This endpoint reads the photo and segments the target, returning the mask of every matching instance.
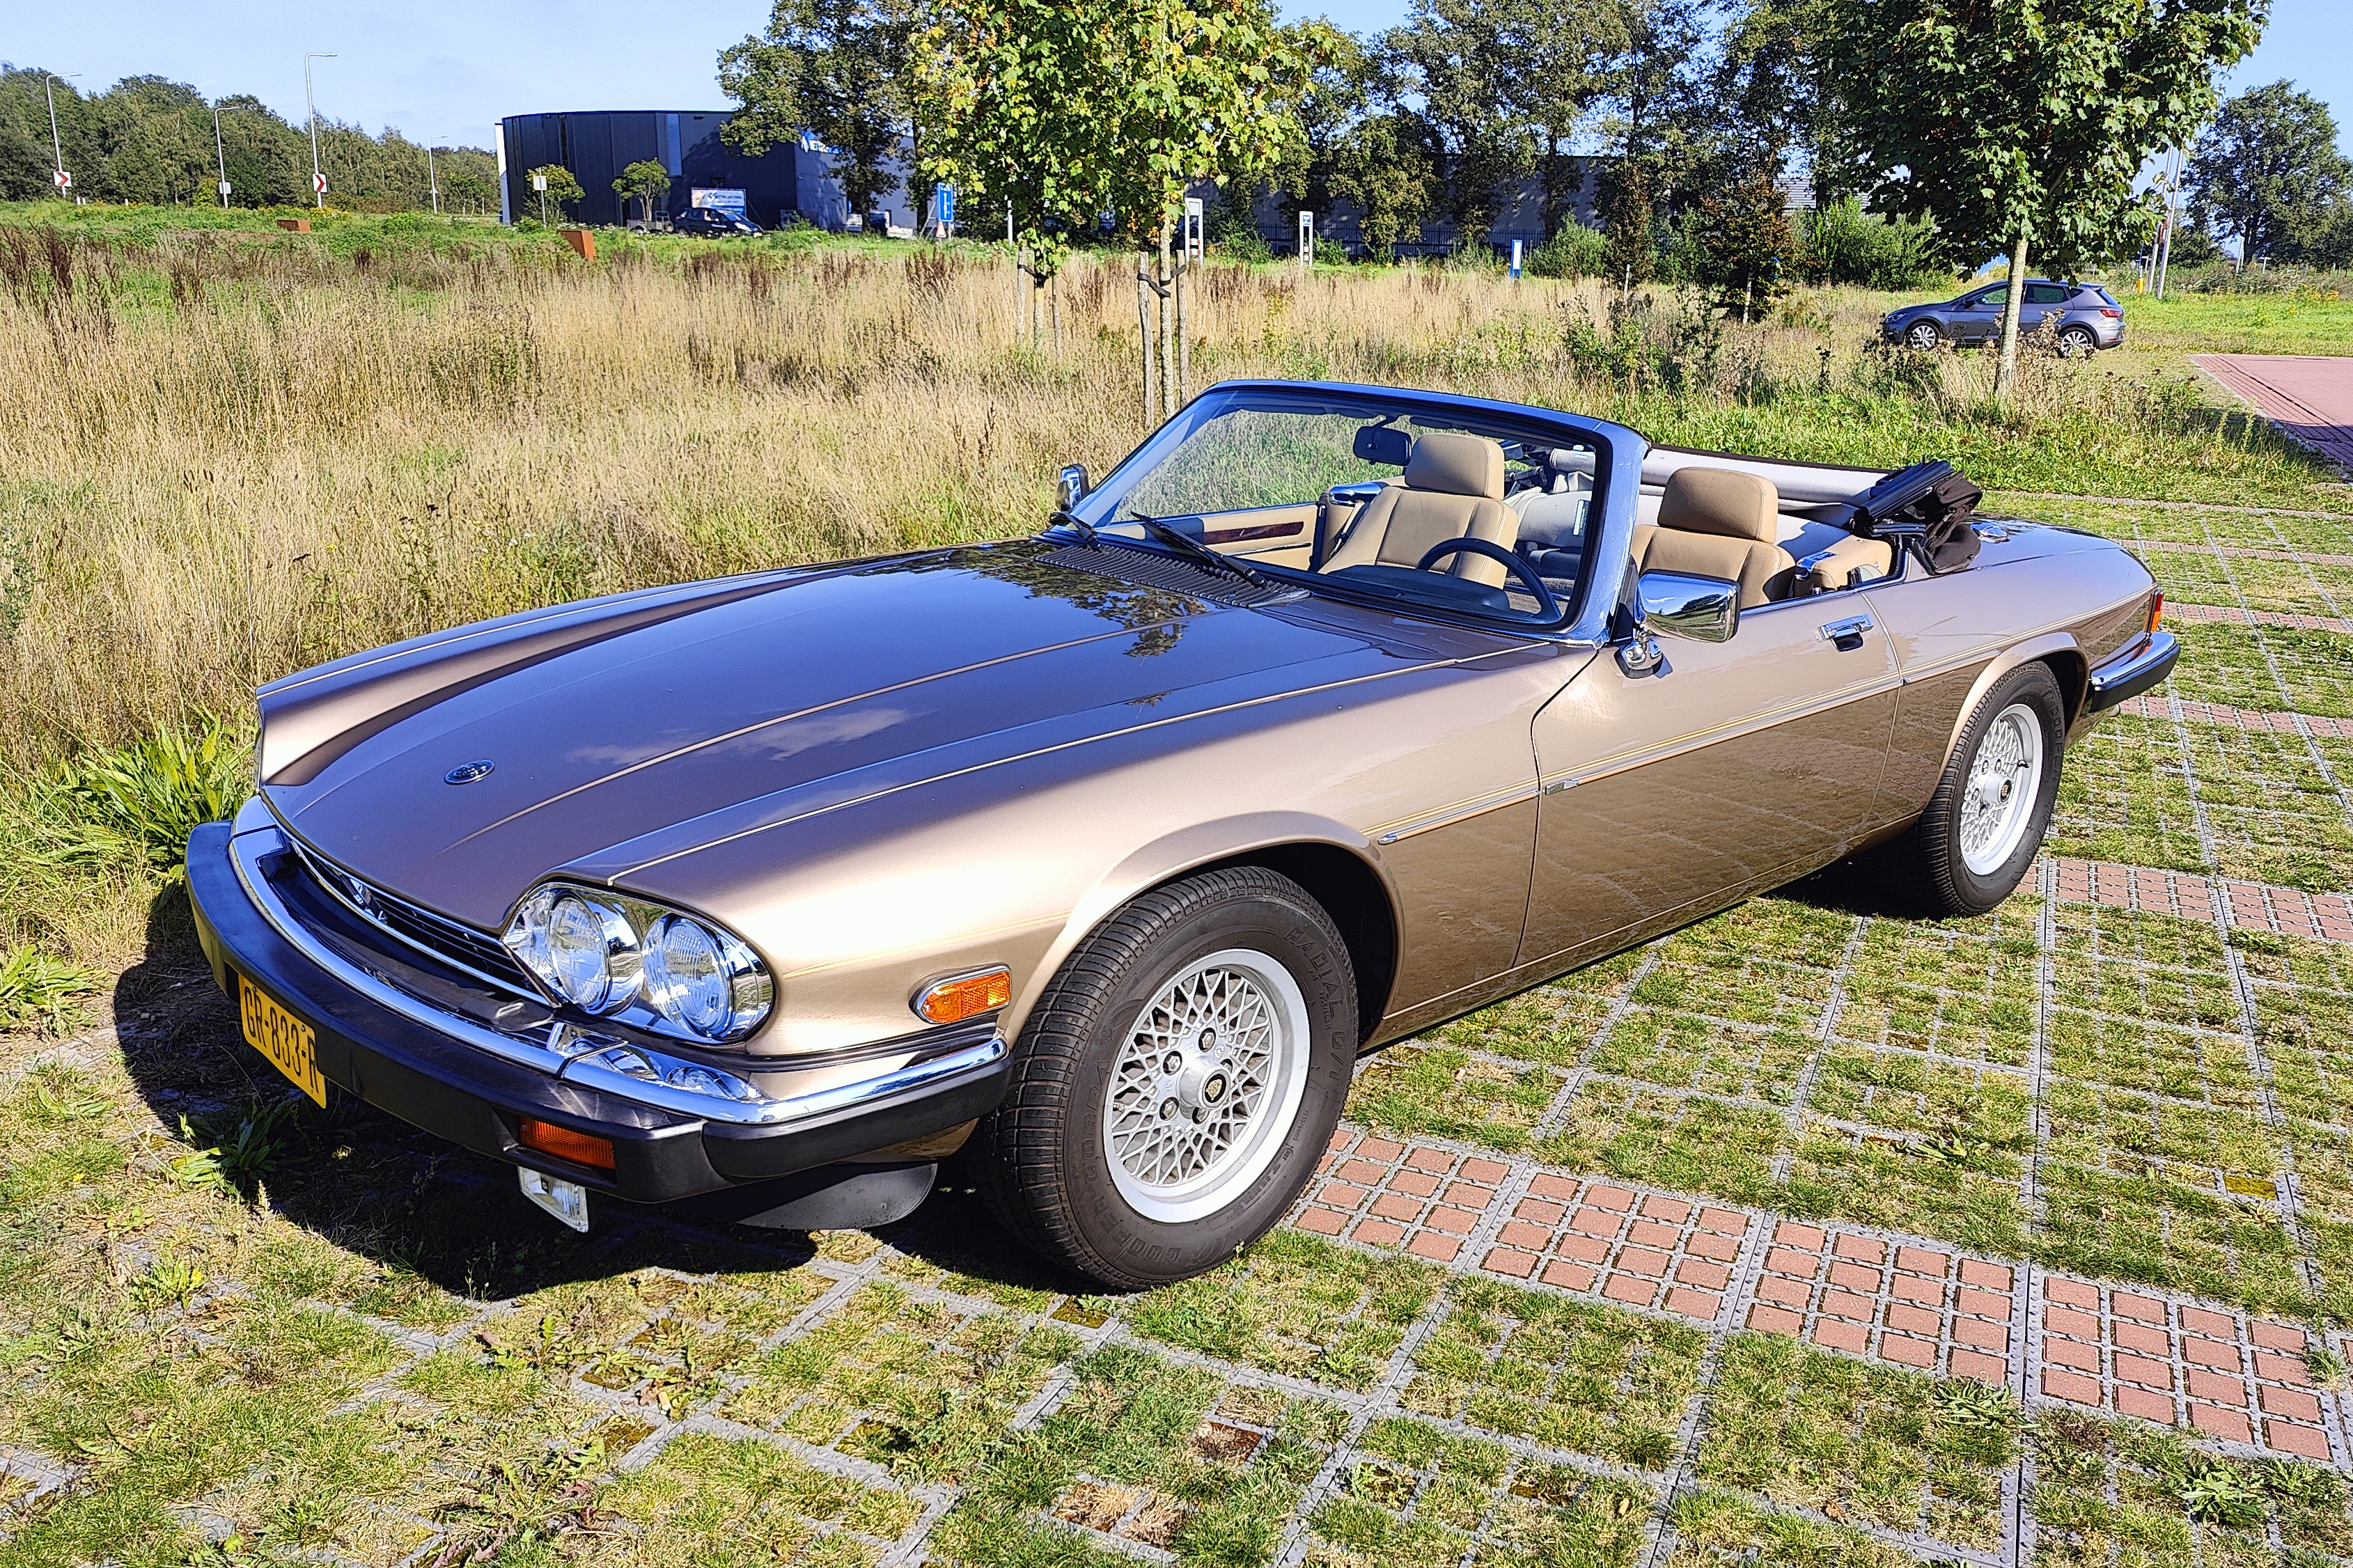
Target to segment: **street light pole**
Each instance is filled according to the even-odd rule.
[[[303,62],[311,147],[313,157],[314,202],[317,208],[323,210],[324,184],[320,165],[315,103],[313,95],[311,60],[319,58],[339,58],[329,51],[304,54]]]
[[[69,187],[69,181],[66,174],[62,162],[61,147],[54,103],[54,83],[58,79],[53,75],[45,73],[45,92],[47,96],[48,115],[52,131],[54,174],[55,184],[62,196]]]
[[[216,104],[212,107],[216,131],[216,156],[219,171],[218,197],[224,209],[227,208],[230,186],[226,172],[225,151],[222,139],[218,109]]]
[[[438,179],[433,149],[428,145],[427,149],[428,160],[428,184],[433,213],[438,216],[439,210],[438,186]]]

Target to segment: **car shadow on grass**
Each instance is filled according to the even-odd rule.
[[[819,1250],[808,1234],[713,1224],[592,1195],[590,1232],[575,1233],[524,1200],[510,1165],[436,1139],[330,1084],[326,1107],[317,1107],[243,1041],[235,1007],[218,988],[200,949],[185,889],[158,897],[149,914],[143,956],[119,977],[112,1011],[126,1071],[172,1146],[162,1152],[188,1182],[221,1187],[378,1265],[387,1275],[480,1303],[506,1300],[558,1285],[609,1279],[653,1265],[700,1275],[776,1271],[808,1262]],[[924,1263],[1005,1290],[1075,1291],[1082,1282],[1052,1275],[994,1222],[953,1167],[932,1199],[908,1219],[875,1231]]]

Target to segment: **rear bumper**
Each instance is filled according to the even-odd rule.
[[[2170,675],[2179,657],[2179,643],[2172,634],[2158,630],[2091,672],[2085,703],[2087,715],[2104,712],[2161,684]]]
[[[636,1202],[659,1203],[730,1189],[886,1149],[956,1126],[993,1109],[1003,1094],[1010,1061],[993,1024],[955,1026],[909,1037],[865,1075],[837,1061],[805,1066],[744,1058],[734,1073],[563,1028],[512,1036],[442,1009],[352,963],[301,924],[269,879],[290,850],[274,825],[200,826],[189,839],[188,877],[198,934],[216,980],[235,997],[241,976],[314,1030],[317,1067],[325,1079],[419,1128],[472,1150]],[[616,1168],[608,1173],[520,1146],[516,1123],[524,1115],[612,1141]]]

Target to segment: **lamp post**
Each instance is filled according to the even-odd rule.
[[[225,153],[222,138],[218,108],[216,104],[212,107],[216,131],[216,156],[219,170],[218,196],[224,209],[227,208],[231,187],[226,172]]]
[[[45,72],[45,89],[53,142],[53,179],[59,195],[64,196],[70,189],[71,178],[62,163],[61,146],[54,104],[54,81],[60,79],[72,79],[75,72],[63,79]]]
[[[306,104],[309,114],[309,133],[313,160],[314,203],[317,208],[323,210],[323,197],[326,186],[320,165],[315,103],[313,96],[311,60],[319,58],[339,58],[332,52],[315,52],[303,55],[303,66],[305,77]]]
[[[427,149],[428,162],[428,183],[432,211],[437,216],[439,213],[437,173],[433,149],[428,145]]]

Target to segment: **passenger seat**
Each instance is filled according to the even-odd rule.
[[[1668,479],[1659,506],[1657,525],[1641,524],[1634,530],[1632,552],[1636,570],[1676,572],[1737,583],[1741,607],[1749,608],[1787,597],[1790,592],[1797,563],[1778,543],[1778,493],[1772,482],[1759,476],[1734,469],[1688,467],[1676,469]]]
[[[1518,515],[1504,504],[1505,458],[1499,442],[1465,434],[1433,432],[1421,435],[1412,446],[1399,483],[1388,486],[1365,505],[1344,541],[1323,565],[1324,573],[1373,564],[1415,568],[1432,545],[1461,536],[1485,540],[1510,552],[1517,537]],[[1436,569],[1492,588],[1505,584],[1508,569],[1492,559],[1465,551]]]

